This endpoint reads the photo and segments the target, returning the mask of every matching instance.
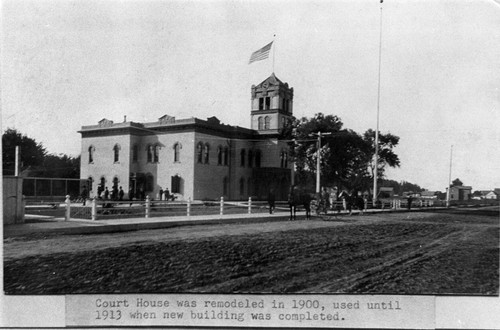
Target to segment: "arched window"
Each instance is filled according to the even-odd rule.
[[[258,130],[262,130],[264,126],[264,118],[262,117],[258,117]]]
[[[283,168],[287,168],[288,166],[288,153],[284,150],[282,150],[280,154],[281,163],[281,167]]]
[[[218,165],[222,165],[222,158],[223,160],[222,151],[222,146],[218,146],[217,150],[218,164]]]
[[[249,150],[248,155],[248,167],[252,167],[253,165],[253,151],[251,150]]]
[[[246,150],[244,149],[242,149],[240,153],[240,166],[244,167],[245,165]]]
[[[147,154],[147,162],[150,163],[153,161],[153,147],[152,145],[148,145],[146,148]]]
[[[173,149],[174,147],[174,162],[180,162],[180,153],[181,145],[178,141],[176,144],[175,142]]]
[[[121,148],[120,148],[119,144],[115,144],[114,148],[113,146],[114,156],[114,163],[119,162],[119,152]]]
[[[159,145],[155,145],[153,148],[153,161],[154,163],[158,163],[159,161],[159,153],[160,147]]]
[[[138,160],[138,145],[136,144],[134,144],[132,150],[132,160],[133,162],[137,162]]]
[[[269,130],[270,128],[270,124],[271,118],[270,116],[266,116],[264,120],[264,128],[265,130]]]
[[[204,147],[204,163],[207,164],[209,163],[209,145],[207,142]]]
[[[243,177],[240,180],[239,185],[239,189],[240,195],[244,195],[244,191],[245,181]]]
[[[93,163],[94,159],[94,157],[95,147],[91,145],[88,149],[89,155],[88,163],[89,161],[89,163]]]
[[[227,166],[228,164],[229,153],[229,149],[228,147],[224,147],[223,153],[224,165]]]
[[[256,150],[255,155],[255,167],[260,167],[261,165],[261,152],[260,150]]]
[[[203,161],[203,143],[201,142],[199,142],[197,146],[197,161],[198,163],[202,163]]]

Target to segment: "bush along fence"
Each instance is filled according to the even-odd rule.
[[[237,202],[231,201],[227,203],[222,196],[219,201],[198,201],[194,202],[189,199],[186,201],[176,201],[152,200],[148,195],[145,200],[120,201],[110,200],[103,200],[94,198],[86,201],[79,205],[71,202],[69,196],[67,196],[64,204],[65,210],[65,220],[74,219],[101,220],[127,218],[137,218],[142,217],[146,218],[162,216],[184,216],[207,215],[242,214],[269,213],[267,202],[261,201],[254,202],[251,197],[246,201],[241,201]],[[284,202],[277,202],[275,212],[288,212],[288,205]]]

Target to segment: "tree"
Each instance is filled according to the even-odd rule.
[[[16,146],[20,146],[20,150],[21,158],[20,156],[21,166],[25,168],[29,166],[38,166],[43,164],[44,157],[47,153],[45,149],[41,143],[38,143],[33,139],[23,135],[14,129],[8,128],[2,136],[2,148],[3,170],[3,175],[15,175],[15,150]]]
[[[456,178],[456,179],[452,181],[452,186],[463,186],[463,182],[458,178]]]
[[[317,151],[318,147],[317,138],[317,133],[320,132],[323,134],[321,141],[321,177],[322,185],[327,186],[346,186],[351,187],[361,184],[366,173],[362,164],[366,164],[365,155],[367,147],[361,136],[349,129],[342,129],[343,125],[342,121],[336,116],[319,113],[309,119],[304,117],[292,123],[291,126],[283,130],[284,137],[288,139],[295,138],[296,143],[293,149],[293,155],[296,160],[296,177],[299,184],[306,185],[312,188],[315,181],[317,161]]]
[[[385,170],[386,166],[393,167],[400,167],[400,162],[399,157],[395,154],[393,150],[397,145],[399,141],[400,137],[390,134],[391,133],[383,134],[379,133],[378,167],[378,173],[377,171],[378,178],[384,178]],[[374,177],[375,169],[375,133],[372,129],[368,129],[363,136],[364,141],[370,146],[369,155],[368,153],[369,158],[368,165],[369,171],[372,178]]]
[[[421,187],[419,185],[404,181],[398,182],[394,180],[382,179],[380,182],[380,186],[383,187],[392,187],[394,190],[394,194],[398,195],[402,195],[405,192],[409,192],[418,193],[423,191],[424,189]]]
[[[292,149],[296,162],[296,176],[298,184],[307,185],[312,188],[316,174],[317,152],[318,145],[317,140],[317,133],[322,132],[321,147],[321,185],[344,187],[348,189],[364,190],[371,187],[374,167],[373,158],[375,153],[374,140],[375,134],[373,130],[369,130],[362,136],[352,130],[343,128],[343,124],[340,118],[336,116],[319,113],[309,119],[304,117],[295,121],[283,129],[282,138],[291,140],[295,138],[296,143]],[[400,162],[398,157],[392,149],[398,144],[399,137],[391,134],[379,134],[379,164],[378,169],[379,177],[383,178],[385,166],[399,166]]]
[[[48,154],[42,144],[37,142],[33,139],[21,134],[14,129],[7,129],[2,136],[3,175],[15,175],[15,147],[20,145],[21,163],[21,170],[30,169],[30,176],[58,178],[79,178],[80,160],[80,156],[75,158],[62,154],[57,155],[53,154]]]
[[[55,155],[51,154],[45,157],[41,171],[39,175],[43,177],[62,178],[79,178],[80,156],[76,157],[77,158],[70,157],[64,154]]]

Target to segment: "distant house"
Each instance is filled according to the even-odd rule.
[[[482,191],[482,198],[485,199],[489,199],[493,200],[498,199],[498,196],[496,192],[492,190],[490,191]]]
[[[435,191],[422,191],[421,194],[421,198],[424,199],[430,199],[434,200],[437,199],[437,195]]]
[[[497,197],[497,199],[500,199],[500,188],[496,188],[493,190]]]
[[[392,187],[382,187],[379,189],[379,193],[378,198],[384,199],[387,198],[393,198],[394,196],[394,188]]]
[[[410,196],[414,197],[412,198],[417,198],[421,197],[421,193],[419,192],[407,191],[409,192],[403,192],[402,195],[403,198],[408,198]]]
[[[451,186],[450,189],[450,200],[460,200],[458,201],[465,200],[471,200],[472,188],[471,186]]]

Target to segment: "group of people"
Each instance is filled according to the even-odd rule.
[[[174,200],[175,196],[176,195],[171,194],[168,188],[167,187],[164,191],[160,186],[160,189],[158,194],[158,198],[159,200],[163,200],[167,201],[170,200]]]
[[[355,208],[359,210],[360,215],[362,215],[364,210],[365,210],[365,200],[362,195],[361,192],[359,192],[355,190],[351,193],[348,192],[344,190],[339,194],[339,198],[342,200],[344,209],[348,211],[350,216],[352,213],[353,208]]]
[[[114,186],[110,192],[108,188],[109,187],[102,188],[102,186],[99,186],[97,191],[97,195],[98,199],[111,200],[119,201],[123,201],[124,196],[124,192],[121,185],[120,187]]]
[[[121,185],[118,189],[115,185],[111,191],[107,187],[98,186],[97,193],[97,199],[104,200],[123,201],[125,194]],[[139,188],[136,194],[131,187],[128,193],[128,198],[130,201],[135,200],[146,200],[146,194],[143,188]],[[171,194],[168,188],[164,189],[160,188],[158,196],[158,200],[172,200],[176,197],[172,194]],[[89,196],[89,193],[86,186],[82,190],[80,196],[83,201],[83,205],[85,206],[86,200]]]
[[[297,206],[303,207],[306,211],[306,219],[310,217],[311,202],[315,200],[316,207],[316,211],[318,215],[322,213],[327,214],[328,210],[333,208],[335,203],[337,206],[336,211],[341,212],[341,204],[343,209],[349,212],[349,215],[352,215],[353,209],[358,209],[361,216],[366,208],[366,202],[361,193],[355,190],[350,193],[345,190],[341,191],[336,197],[335,194],[330,194],[326,188],[321,189],[320,193],[316,194],[310,194],[303,191],[298,187],[294,185],[291,185],[288,197],[288,203],[290,207],[290,220],[294,219]],[[272,213],[274,209],[275,201],[274,193],[271,189],[268,196],[269,212]],[[342,201],[342,204],[334,202],[337,201]]]

